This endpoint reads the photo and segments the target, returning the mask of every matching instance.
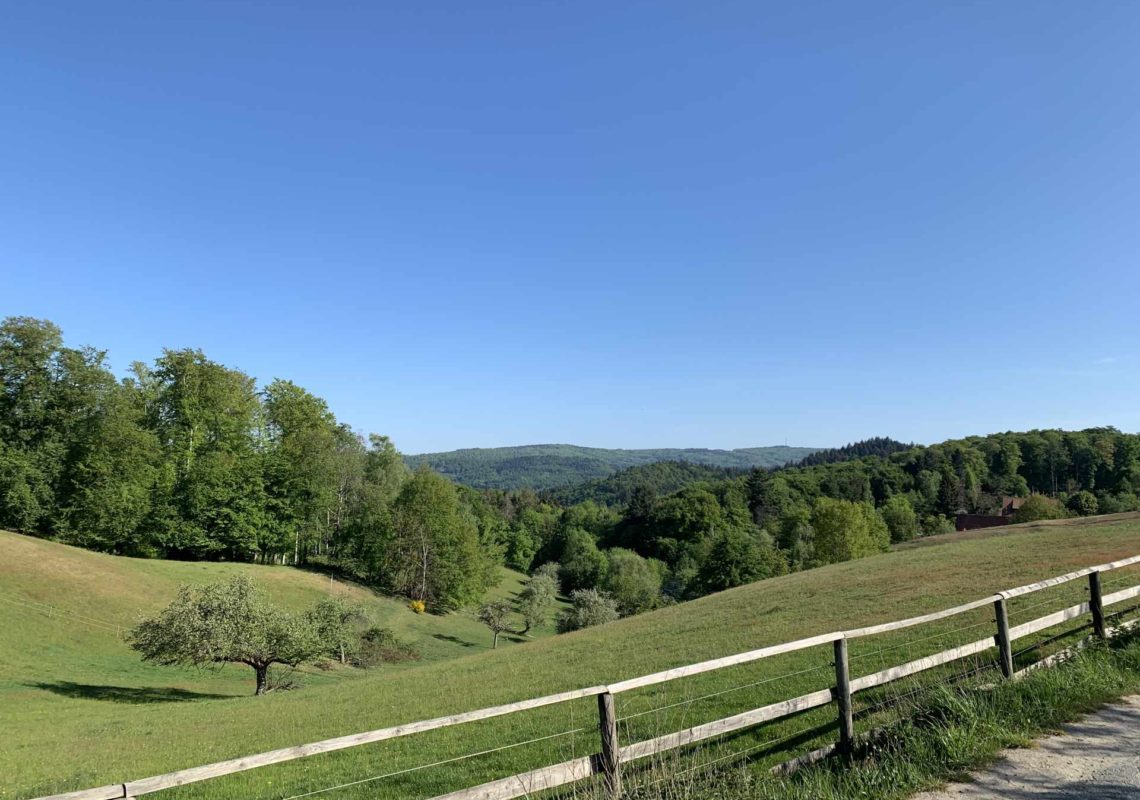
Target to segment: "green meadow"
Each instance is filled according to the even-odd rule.
[[[490,635],[470,614],[415,615],[401,603],[320,575],[282,567],[138,560],[106,556],[15,534],[0,534],[0,717],[0,798],[30,797],[132,779],[272,749],[621,679],[788,640],[922,614],[1078,568],[1140,553],[1140,516],[1120,515],[935,537],[867,558],[771,579],[557,638],[546,629],[524,643],[509,640],[491,652]],[[117,635],[140,615],[160,608],[183,582],[212,580],[235,571],[248,571],[284,606],[300,609],[333,591],[363,603],[375,620],[420,647],[425,658],[412,664],[370,670],[309,668],[291,678],[299,687],[255,698],[248,669],[194,670],[144,665]],[[597,750],[596,703],[585,700],[282,764],[154,795],[161,798],[423,798]],[[830,645],[618,695],[619,735],[631,742],[826,687],[832,683]],[[851,643],[852,675],[861,675],[992,634],[992,612],[979,612]],[[833,710],[827,706],[715,742],[705,752],[745,753],[760,769],[834,739]],[[1083,599],[1084,583],[1076,581],[1013,601],[1010,623],[1018,624]],[[857,696],[858,727],[866,729],[887,719],[912,685],[905,681]],[[1047,630],[1016,647],[1022,664],[1072,638]],[[1105,593],[1140,580],[1140,572],[1129,569],[1105,577]],[[494,593],[507,596],[518,590],[522,576],[509,572]],[[979,672],[992,668],[992,652],[966,665]],[[951,669],[923,676],[938,681]]]

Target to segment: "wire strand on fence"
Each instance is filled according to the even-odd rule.
[[[583,732],[592,729],[588,727],[583,727],[532,739],[526,741],[514,743],[417,766],[407,768],[383,774],[340,784],[282,798],[282,800],[296,800],[346,788],[435,767],[458,762],[477,757],[491,754],[536,743]]]
[[[890,651],[936,639],[943,639],[953,633],[957,633],[993,624],[993,620],[986,620],[974,624],[958,627],[917,639],[910,640],[894,645],[886,646],[870,652],[850,655],[848,660],[853,661],[864,659]]]
[[[749,683],[710,693],[696,697],[626,715],[618,718],[616,722],[623,722],[650,714],[660,712],[715,697],[781,680],[831,668],[829,664],[818,666],[791,672]]]

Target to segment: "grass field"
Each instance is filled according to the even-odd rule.
[[[0,603],[0,719],[6,734],[0,756],[0,797],[20,797],[123,781],[225,758],[624,678],[796,638],[921,614],[1076,568],[1140,553],[1140,516],[1125,515],[1070,524],[1015,526],[990,534],[951,535],[870,558],[769,580],[597,628],[492,652],[432,639],[470,652],[451,659],[442,648],[426,663],[346,678],[339,670],[306,678],[306,687],[261,698],[244,697],[249,679],[241,672],[204,673],[141,666],[107,629],[83,626],[77,617],[50,618],[12,603]],[[320,793],[329,798],[420,798],[597,750],[594,702],[587,700],[306,759],[163,793],[157,797],[282,799],[393,773],[401,774]],[[302,606],[327,588],[328,579],[279,568],[140,562],[88,554],[46,542],[6,535],[0,538],[0,595],[56,603],[96,619],[127,619],[137,609],[158,606],[188,575],[254,569],[283,601]],[[821,647],[619,696],[622,741],[636,740],[831,685],[830,647]],[[852,643],[852,673],[859,675],[987,635],[991,624],[984,609],[977,614]],[[745,732],[717,745],[751,749],[761,765],[833,738],[832,709],[822,708],[788,721]],[[1076,582],[1013,602],[1012,625],[1076,602],[1083,587]],[[886,692],[859,697],[860,727],[876,724]],[[1138,580],[1139,570],[1106,579],[1105,592]],[[485,642],[486,632],[468,619],[461,641]],[[433,769],[415,768],[488,750],[497,751]],[[392,615],[421,623],[400,607]],[[444,618],[428,624],[458,625],[458,619]]]

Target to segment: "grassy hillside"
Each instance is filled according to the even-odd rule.
[[[256,698],[238,695],[249,687],[227,672],[202,674],[138,666],[109,633],[0,603],[2,708],[6,741],[0,759],[2,797],[26,796],[134,778],[223,758],[615,680],[794,638],[919,614],[1079,567],[1140,553],[1140,516],[1126,515],[1058,525],[1011,526],[991,535],[954,535],[878,556],[773,579],[577,633],[397,670],[384,670],[350,680],[331,674],[300,690]],[[596,749],[595,703],[588,700],[276,766],[160,796],[282,798],[543,737],[560,736],[429,770],[412,771],[338,790],[329,797],[420,798]],[[826,646],[619,696],[623,738],[633,740],[827,686],[831,679],[831,648]],[[135,586],[142,565],[99,556],[77,572],[64,547],[5,535],[0,562],[0,583],[6,596],[42,601],[67,594],[76,608],[101,617],[126,616],[138,604],[156,602]],[[993,626],[984,608],[975,618],[958,618],[852,644],[854,675],[977,638]],[[781,749],[830,739],[831,710],[824,707],[793,722],[819,726],[756,755],[779,759]],[[1084,589],[1076,582],[1012,605],[1013,625],[1043,613],[1032,607],[1044,599],[1060,604]],[[778,723],[733,738],[741,746],[784,741],[789,732]],[[173,586],[168,570],[223,569],[227,567],[141,562]],[[1139,576],[1135,572],[1106,579],[1106,593]],[[296,590],[298,603],[321,590],[313,584]],[[135,690],[117,696],[116,685]]]
[[[818,450],[814,448],[779,446],[724,450],[695,448],[687,449],[648,449],[632,450],[593,448],[559,444],[470,449],[405,456],[407,463],[414,468],[423,462],[456,481],[477,488],[515,489],[519,488],[546,489],[567,486],[605,477],[625,468],[665,461],[680,461],[716,467],[731,468],[774,467],[794,462]]]

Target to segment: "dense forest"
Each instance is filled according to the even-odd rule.
[[[643,449],[639,450],[592,448],[558,444],[492,448],[481,448],[405,456],[406,463],[413,468],[425,464],[459,483],[481,489],[560,489],[592,480],[602,479],[624,469],[665,461],[673,461],[734,469],[768,468],[796,462],[814,452],[815,448],[779,446],[722,450],[695,448],[679,449]]]
[[[648,489],[659,495],[671,494],[693,483],[715,481],[746,474],[750,471],[744,468],[718,467],[682,461],[663,461],[626,468],[607,477],[545,491],[541,495],[551,498],[560,505],[571,505],[590,500],[608,506],[627,506],[636,489]]]
[[[381,590],[421,601],[430,610],[445,611],[478,601],[503,564],[542,576],[531,589],[570,594],[575,606],[566,629],[640,611],[794,570],[869,555],[916,536],[950,531],[956,513],[995,513],[1006,496],[1027,497],[1017,520],[1140,509],[1140,436],[1105,427],[1075,432],[1048,430],[971,437],[926,447],[875,439],[822,453],[813,464],[743,471],[672,462],[633,468],[612,479],[556,493],[460,486],[424,465],[410,471],[391,441],[380,435],[363,437],[336,419],[324,401],[288,380],[276,379],[259,389],[255,379],[192,350],[167,350],[151,364],[135,363],[121,380],[112,375],[101,350],[66,347],[58,327],[42,320],[12,317],[0,324],[0,526],[106,552],[151,557],[255,561],[271,564],[321,563],[347,572]]]

